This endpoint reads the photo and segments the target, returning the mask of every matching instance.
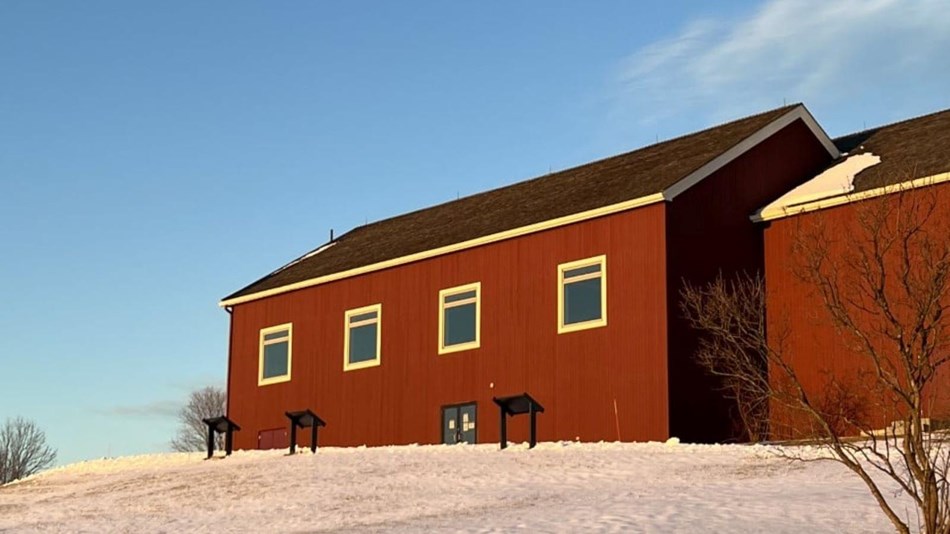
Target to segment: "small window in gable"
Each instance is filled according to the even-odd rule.
[[[442,290],[439,294],[439,354],[443,354],[478,348],[480,344],[480,282]]]
[[[606,256],[595,257],[558,265],[558,333],[564,333],[603,326],[607,323],[606,310]]]
[[[344,371],[348,371],[380,365],[381,325],[381,304],[345,311]]]
[[[292,323],[263,328],[260,332],[259,357],[259,386],[289,381],[291,377],[292,351]]]

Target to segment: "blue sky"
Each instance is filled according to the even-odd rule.
[[[45,2],[5,0],[0,9],[0,419],[20,414],[39,421],[63,461],[165,450],[175,428],[174,414],[191,388],[225,381],[228,319],[217,300],[327,239],[330,227],[340,233],[356,225],[582,163],[789,102],[804,101],[832,136],[950,107],[950,13],[940,1],[774,0],[763,2],[325,2]]]

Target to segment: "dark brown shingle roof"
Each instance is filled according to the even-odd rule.
[[[609,158],[359,227],[339,237],[333,246],[281,268],[225,298],[227,300],[409,255],[662,192],[671,186],[797,106],[792,105],[759,114]]]
[[[835,139],[836,146],[844,153],[854,155],[869,152],[881,157],[882,162],[859,173],[854,179],[855,193],[895,184],[913,179],[931,176],[950,171],[950,109],[852,134]]]

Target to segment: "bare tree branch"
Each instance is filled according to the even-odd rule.
[[[773,319],[766,334],[765,285],[760,276],[742,275],[733,280],[718,279],[706,286],[683,289],[681,306],[690,323],[705,334],[695,358],[711,373],[724,378],[729,393],[751,416],[749,438],[761,437],[759,417],[766,416],[769,434],[808,436],[862,481],[896,530],[904,534],[914,529],[930,534],[950,534],[950,434],[931,429],[935,416],[949,417],[949,413],[934,413],[938,398],[945,402],[950,349],[950,216],[938,200],[936,188],[905,190],[897,188],[886,196],[853,204],[856,216],[852,228],[830,227],[821,212],[805,219],[813,224],[800,224],[794,246],[795,274],[816,295],[823,312],[816,317],[835,328],[849,353],[841,357],[839,370],[819,380],[800,378],[794,356],[786,349],[790,333],[787,322]],[[916,517],[903,516],[888,499],[888,487],[896,487],[916,505]],[[806,459],[792,449],[783,449],[783,456]],[[758,410],[766,398],[767,411]],[[800,337],[810,332],[793,332]]]
[[[768,438],[768,410],[769,406],[767,362],[762,345],[765,339],[765,319],[764,315],[765,289],[761,277],[743,274],[734,281],[727,281],[721,275],[712,283],[700,289],[685,282],[681,295],[681,310],[692,326],[709,334],[701,340],[695,356],[699,364],[711,374],[721,379],[725,395],[735,402],[744,431],[750,441],[760,441]]]
[[[207,425],[201,420],[205,418],[216,417],[225,413],[226,393],[224,389],[213,386],[208,386],[190,393],[188,402],[179,413],[179,429],[177,434],[170,443],[172,450],[182,452],[200,451],[205,449],[207,442]],[[223,447],[223,436],[218,435],[216,446],[219,448]]]
[[[45,434],[35,423],[21,417],[17,417],[12,419],[8,419],[0,430],[0,484],[4,484],[9,482],[27,477],[49,467],[55,462],[57,452],[47,445]]]

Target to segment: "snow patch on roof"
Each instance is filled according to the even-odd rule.
[[[761,209],[756,214],[755,219],[767,219],[774,214],[783,214],[790,208],[807,203],[851,193],[854,189],[854,177],[864,170],[880,163],[881,157],[868,152],[847,157],[813,178],[795,188]]]

